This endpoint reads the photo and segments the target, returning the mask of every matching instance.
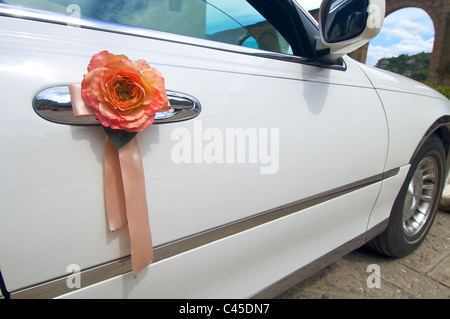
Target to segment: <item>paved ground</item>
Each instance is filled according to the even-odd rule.
[[[417,251],[406,257],[399,259],[392,259],[381,256],[364,247],[342,258],[306,281],[290,289],[278,297],[284,299],[317,299],[321,298],[332,299],[355,299],[359,298],[376,299],[450,299],[450,213],[440,211],[425,241]],[[368,288],[367,279],[373,279],[374,271],[367,272],[367,267],[374,264],[379,266],[381,280],[380,288]],[[376,283],[376,280],[368,280],[372,283]]]

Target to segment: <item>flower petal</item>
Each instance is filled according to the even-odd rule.
[[[147,61],[143,59],[138,59],[134,64],[134,65],[138,71],[142,71],[146,69],[150,69],[151,68]]]
[[[128,57],[124,55],[116,55],[112,54],[105,50],[94,55],[91,60],[89,65],[88,66],[88,72],[98,68],[101,68],[107,65],[107,64],[119,61],[129,61]]]

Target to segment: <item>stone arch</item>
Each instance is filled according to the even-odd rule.
[[[450,0],[386,0],[386,16],[398,10],[410,7],[419,8],[423,10],[429,15],[433,22],[435,31],[435,38],[428,76],[428,81],[436,85],[450,86]],[[367,58],[368,46],[367,45],[349,55],[359,61],[365,63]]]

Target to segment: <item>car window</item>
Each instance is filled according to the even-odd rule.
[[[111,0],[107,1],[89,0],[6,0],[5,3],[70,15],[74,15],[161,31],[221,42],[285,54],[292,54],[291,46],[274,27],[245,0]]]

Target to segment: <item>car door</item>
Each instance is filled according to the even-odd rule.
[[[235,293],[223,280],[210,280],[215,268],[219,271],[223,258],[233,259],[229,248],[223,248],[214,260],[199,260],[190,267],[170,257],[189,254],[208,245],[233,239],[233,251],[241,250],[246,257],[237,262],[245,268],[245,258],[261,258],[266,250],[265,244],[241,239],[236,236],[254,230],[261,239],[270,234],[286,254],[275,258],[281,270],[239,291],[242,295],[251,294],[271,280],[276,280],[365,232],[369,216],[379,191],[386,157],[388,138],[384,111],[375,91],[357,63],[346,57],[340,66],[319,65],[293,51],[302,44],[287,39],[246,1],[163,0],[142,2],[134,1],[100,3],[95,1],[14,1],[0,4],[0,105],[2,112],[0,134],[3,143],[0,170],[1,181],[0,266],[7,290],[18,295],[26,289],[68,275],[74,267],[85,271],[130,255],[128,227],[110,233],[106,221],[103,188],[104,132],[100,126],[64,125],[44,118],[33,109],[33,99],[45,90],[81,82],[92,55],[103,50],[126,55],[132,60],[145,59],[165,77],[167,91],[200,104],[201,113],[189,120],[155,124],[137,135],[144,165],[151,231],[155,250],[180,242],[187,244],[168,257],[160,257],[150,268],[166,287],[164,291],[145,284],[140,296],[218,296],[225,286],[229,294]],[[234,265],[227,268],[234,283],[242,277]],[[175,285],[166,270],[183,275]],[[188,241],[212,233],[212,237],[197,244]],[[196,289],[189,282],[193,266],[196,270]],[[213,294],[204,287],[207,283],[216,287]],[[288,213],[282,212],[286,204],[292,208]],[[286,263],[288,254],[297,258]],[[175,265],[161,270],[163,263]],[[218,235],[219,228],[231,231]],[[295,214],[295,222],[285,218]]]

